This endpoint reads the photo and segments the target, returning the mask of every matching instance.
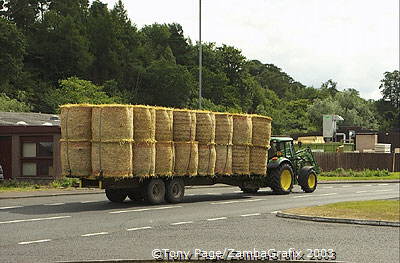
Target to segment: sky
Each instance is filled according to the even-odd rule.
[[[384,72],[399,69],[399,0],[241,0],[202,0],[202,40],[206,42],[214,42],[218,45],[224,44],[236,47],[249,59],[257,59],[263,63],[274,64],[298,81],[308,86],[320,87],[322,82],[332,79],[338,83],[338,89],[353,88],[359,91],[361,96],[366,99],[381,99],[379,87]],[[199,0],[123,0],[130,19],[138,28],[155,23],[178,23],[182,25],[185,35],[194,42],[199,40]],[[111,9],[116,0],[102,0]]]

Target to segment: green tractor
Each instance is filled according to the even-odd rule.
[[[291,192],[294,184],[299,184],[302,190],[307,193],[314,192],[317,186],[317,176],[320,172],[320,168],[316,162],[310,148],[306,148],[295,151],[293,141],[293,139],[289,137],[272,137],[270,143],[271,148],[269,150],[268,154],[269,158],[267,166],[268,178],[268,185],[276,194],[287,194]]]

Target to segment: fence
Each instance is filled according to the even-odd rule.
[[[390,171],[396,172],[400,172],[400,154],[388,153],[323,153],[315,152],[314,156],[317,162],[320,166],[323,171],[330,171],[334,170],[338,168],[358,170],[370,169],[375,170],[379,169],[380,170],[386,169]]]

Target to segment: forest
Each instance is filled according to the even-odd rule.
[[[57,113],[60,105],[67,103],[122,103],[155,105],[173,107],[198,108],[198,55],[199,43],[187,38],[181,25],[177,23],[147,25],[139,28],[128,18],[128,14],[121,0],[111,7],[101,1],[75,0],[0,0],[0,111],[26,111],[48,113]],[[342,125],[359,126],[369,129],[386,131],[400,128],[400,75],[398,69],[389,69],[382,73],[381,84],[375,88],[380,89],[382,96],[379,100],[364,100],[357,90],[340,86],[333,77],[317,87],[306,86],[293,78],[276,65],[246,58],[239,47],[202,42],[203,58],[203,98],[201,102],[203,109],[218,111],[253,113],[272,116],[274,134],[299,134],[320,131],[322,127],[322,114],[339,114],[346,120]]]

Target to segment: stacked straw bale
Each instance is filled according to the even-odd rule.
[[[215,145],[215,114],[209,111],[196,111],[196,141],[198,141],[198,175],[213,175],[215,172],[216,152]]]
[[[156,115],[155,108],[153,107],[138,105],[134,105],[136,106],[132,106],[133,114],[133,128],[134,126],[132,151],[133,155],[132,163],[133,171],[133,175],[136,176],[145,177],[154,176],[155,172],[155,164],[156,152],[155,141],[156,119]]]
[[[214,175],[215,173],[216,157],[216,151],[215,144],[199,144],[198,147],[198,174],[201,175]]]
[[[234,174],[245,175],[250,175],[250,147],[252,144],[252,121],[250,115],[240,114],[233,114],[233,135],[232,142],[233,140],[232,159],[232,171]]]
[[[173,138],[174,142],[184,142],[195,141],[196,131],[196,116],[195,112],[187,110],[174,110],[173,113]]]
[[[61,107],[61,112],[60,116],[61,122],[61,167],[63,176],[71,175],[81,177],[85,177],[90,176],[92,171],[91,162],[91,139],[92,135],[91,130],[91,123],[92,107],[89,105],[65,105]]]
[[[266,174],[266,165],[268,157],[268,150],[270,142],[271,132],[271,123],[272,119],[268,117],[256,115],[252,115],[252,146],[250,152],[250,173],[260,175]]]
[[[133,170],[132,163],[133,157],[132,148],[133,134],[134,136],[133,125],[133,111],[131,106],[125,105],[97,105],[93,107],[92,114],[92,165],[93,175],[107,177],[131,177]]]
[[[173,140],[173,110],[168,108],[157,107],[155,108],[156,118],[156,130],[155,134],[156,144],[155,169],[155,175],[162,176],[172,176],[174,173],[174,168],[175,152]]]
[[[224,175],[228,175],[232,174],[232,149],[233,127],[233,118],[231,114],[223,113],[215,113],[215,131],[216,155],[215,174]]]

